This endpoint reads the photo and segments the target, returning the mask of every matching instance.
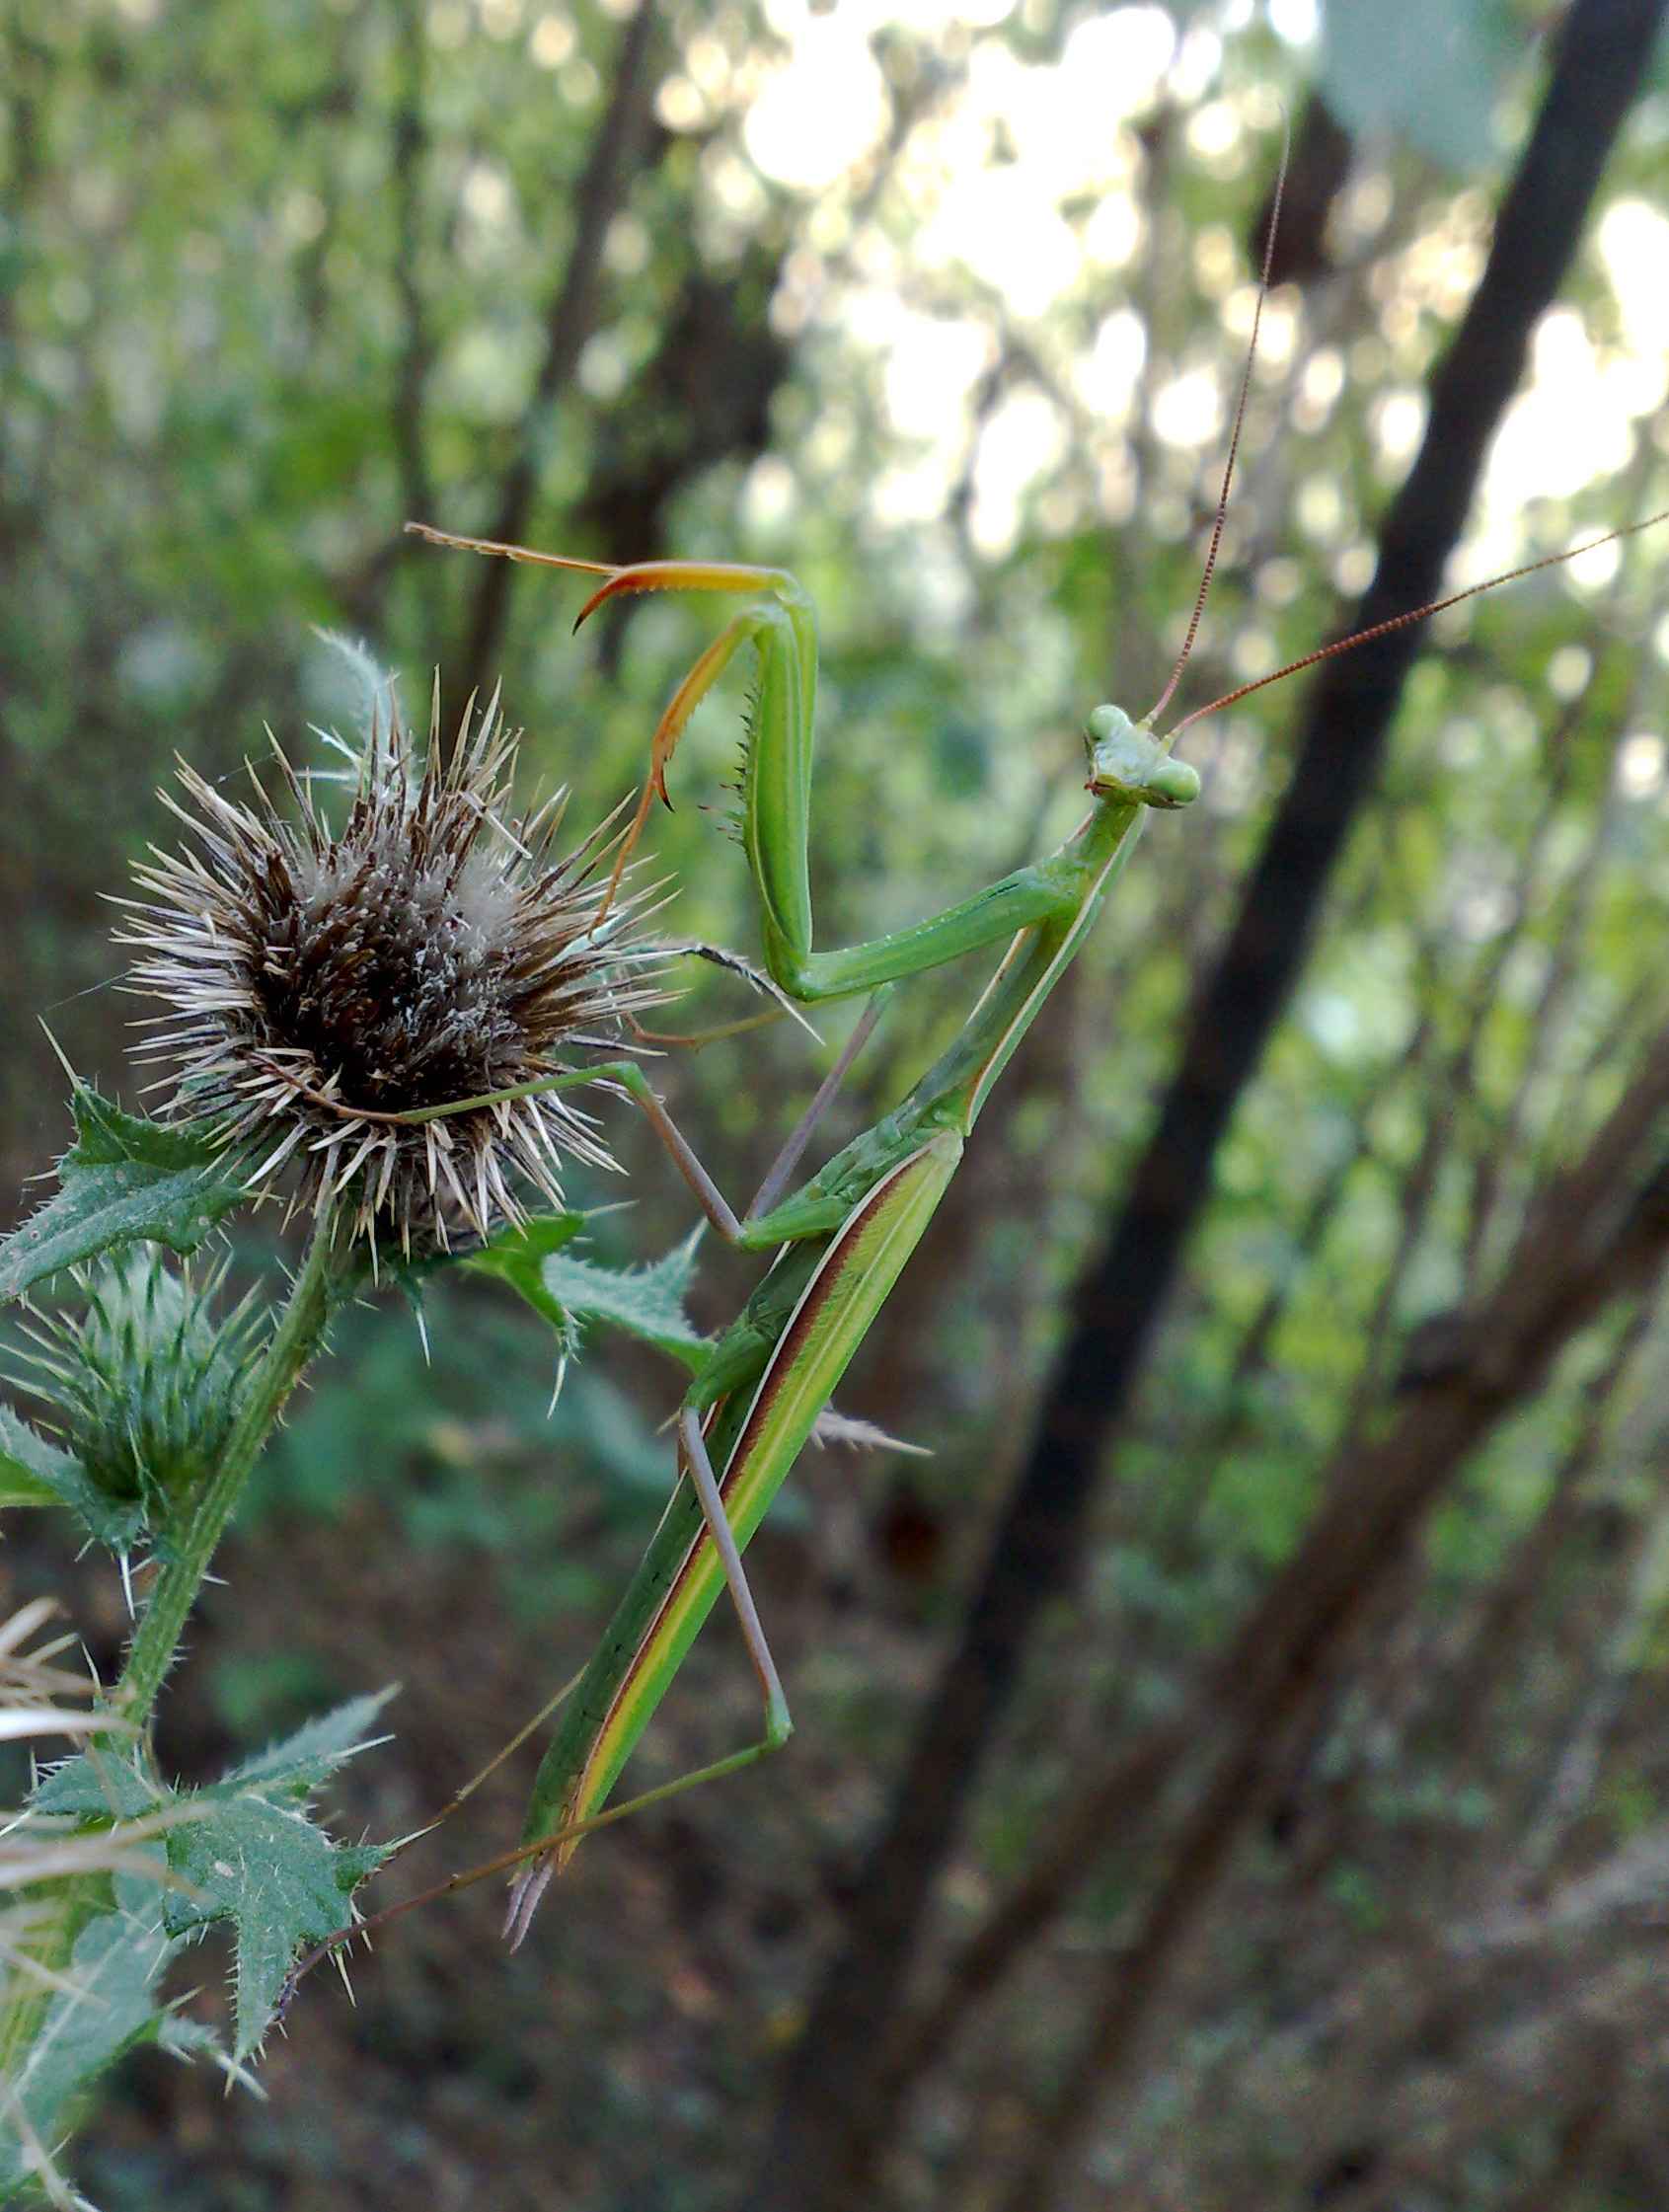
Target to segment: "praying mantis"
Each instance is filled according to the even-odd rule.
[[[682,589],[737,594],[745,602],[677,689],[655,737],[640,822],[689,714],[742,645],[756,649],[759,677],[742,781],[742,839],[760,903],[766,966],[778,987],[802,1002],[872,994],[844,1059],[850,1060],[892,984],[1001,942],[1008,950],[957,1036],[892,1112],[852,1140],[791,1197],[775,1199],[809,1129],[809,1115],[747,1215],[738,1220],[713,1185],[633,1061],[606,1061],[569,1080],[618,1082],[644,1108],[720,1233],[744,1251],[781,1250],[777,1261],[690,1386],[676,1418],[679,1486],[540,1767],[525,1822],[523,1849],[538,1854],[517,1877],[507,1932],[519,1943],[546,1884],[598,1813],[722,1587],[728,1586],[765,1701],[765,1730],[759,1741],[614,1809],[615,1815],[744,1766],[786,1743],[793,1723],[740,1558],[948,1188],[985,1100],[1094,924],[1150,808],[1179,808],[1197,796],[1200,778],[1141,722],[1103,704],[1086,722],[1090,811],[1064,847],[914,928],[836,952],[814,950],[807,865],[816,645],[811,604],[787,572],[743,566],[670,561],[609,571],[580,617],[621,593]],[[437,541],[520,560],[578,567],[559,557],[424,530]]]
[[[1090,933],[1152,809],[1180,809],[1198,796],[1199,776],[1170,751],[1181,727],[1300,668],[1587,549],[1538,560],[1332,645],[1229,693],[1159,732],[1196,637],[1221,538],[1258,331],[1254,318],[1214,528],[1186,636],[1160,700],[1137,721],[1109,703],[1095,707],[1084,725],[1089,809],[1065,845],[916,926],[837,951],[814,946],[808,863],[817,648],[812,604],[786,571],[736,564],[667,559],[619,568],[411,524],[419,537],[482,555],[601,577],[575,623],[626,595],[690,591],[736,605],[675,691],[651,739],[649,770],[600,902],[601,927],[689,718],[733,657],[750,649],[758,665],[741,785],[741,842],[757,898],[765,965],[776,989],[802,1004],[868,994],[871,1003],[838,1063],[746,1215],[737,1217],[715,1186],[634,1059],[612,1059],[555,1075],[526,1090],[608,1083],[643,1109],[711,1222],[731,1245],[777,1258],[690,1385],[675,1417],[677,1484],[647,1550],[571,1695],[539,1769],[517,1850],[425,1895],[515,1868],[506,1933],[520,1944],[549,1881],[586,1833],[685,1789],[740,1770],[788,1741],[792,1716],[741,1563],[743,1553],[946,1193],[990,1092]],[[816,1116],[894,986],[963,956],[1001,946],[1001,957],[954,1039],[895,1107],[784,1197]],[[763,1730],[758,1740],[658,1788],[611,1804],[614,1788],[721,1592],[728,1589],[763,1698]],[[418,1120],[493,1103],[478,1098],[406,1115]],[[1656,514],[1593,542],[1629,536],[1665,518]]]
[[[1169,752],[1176,731],[1155,733],[1191,648],[1217,549],[1214,535],[1184,648],[1158,703],[1137,722],[1110,703],[1095,707],[1085,724],[1089,811],[1062,848],[916,927],[836,952],[814,949],[807,864],[816,641],[809,599],[784,571],[673,560],[615,569],[416,526],[425,538],[488,555],[604,575],[578,618],[625,594],[684,590],[737,596],[743,603],[676,690],[656,731],[634,836],[691,713],[734,653],[751,646],[760,668],[742,781],[742,839],[759,903],[766,964],[777,987],[800,1002],[872,994],[849,1045],[748,1213],[739,1219],[719,1194],[634,1060],[608,1061],[554,1082],[614,1082],[644,1109],[711,1221],[738,1249],[779,1253],[774,1264],[692,1383],[675,1417],[679,1481],[646,1552],[570,1699],[536,1778],[519,1848],[494,1867],[518,1863],[506,1932],[522,1941],[547,1883],[588,1831],[697,1784],[736,1772],[789,1740],[791,1716],[740,1558],[948,1187],[985,1100],[1091,930],[1153,809],[1182,808],[1198,795],[1198,773]],[[895,984],[998,943],[1007,948],[956,1037],[892,1111],[850,1142],[791,1196],[780,1198],[812,1122]],[[727,1586],[760,1686],[765,1723],[758,1741],[604,1811],[612,1791],[721,1591]],[[1510,579],[1502,575],[1384,626],[1399,627]],[[1338,642],[1295,666],[1361,643],[1371,632]],[[1236,699],[1292,671],[1284,668],[1228,696]],[[1510,572],[1513,577],[1574,557],[1565,553]]]

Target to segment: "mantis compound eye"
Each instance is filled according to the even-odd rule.
[[[1112,798],[1168,808],[1185,805],[1197,797],[1200,787],[1199,775],[1190,765],[1173,758],[1145,725],[1138,725],[1114,705],[1100,705],[1094,710],[1086,723],[1086,741],[1090,755],[1089,790],[1099,798]]]

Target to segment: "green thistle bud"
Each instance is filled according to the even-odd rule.
[[[59,1418],[53,1424],[99,1489],[114,1500],[142,1503],[155,1532],[165,1531],[173,1505],[190,1495],[219,1459],[258,1350],[259,1317],[249,1296],[221,1318],[212,1309],[227,1272],[224,1259],[196,1282],[153,1246],[140,1246],[74,1277],[87,1302],[78,1320],[49,1316],[29,1332],[35,1349],[22,1355],[20,1382],[53,1406]]]
[[[591,1116],[564,1094],[532,1096],[416,1124],[391,1117],[498,1093],[584,1065],[587,1052],[618,1052],[625,1019],[664,997],[650,979],[666,953],[630,936],[648,892],[605,900],[599,867],[614,847],[607,822],[564,859],[551,859],[567,794],[522,818],[508,811],[517,741],[492,702],[472,732],[468,709],[449,760],[441,759],[438,692],[425,762],[417,772],[405,731],[372,729],[342,828],[331,830],[306,784],[273,747],[293,807],[280,815],[257,780],[254,804],[231,801],[183,764],[178,774],[196,812],[166,801],[203,849],[155,857],[136,873],[147,895],[120,941],[141,949],[129,987],[168,1006],[146,1054],[178,1063],[171,1111],[225,1116],[229,1143],[261,1147],[250,1186],[264,1188],[293,1161],[303,1169],[300,1200],[318,1206],[348,1192],[357,1235],[447,1245],[460,1227],[485,1238],[497,1219],[524,1217],[517,1182],[559,1206],[564,1156],[614,1167]]]

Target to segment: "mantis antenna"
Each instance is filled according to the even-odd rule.
[[[1262,314],[1270,287],[1274,253],[1290,156],[1290,128],[1283,126],[1283,143],[1271,200],[1251,336],[1244,360],[1226,464],[1200,581],[1182,645],[1166,686],[1143,724],[1155,724],[1175,694],[1197,638],[1222,540],[1253,370]]]
[[[1525,564],[1356,632],[1311,651],[1269,673],[1239,686],[1185,716],[1168,734],[1172,740],[1193,724],[1310,666],[1344,653],[1378,638],[1421,622],[1442,611],[1539,572],[1563,565],[1601,547],[1629,538],[1669,520],[1669,507],[1641,519],[1616,528],[1575,547]]]
[[[1524,564],[1327,644],[1189,712],[1167,732],[1163,741],[1169,747],[1190,725],[1298,672],[1528,575],[1568,563],[1581,555],[1648,530],[1669,518],[1668,507],[1637,521],[1619,527],[1570,549]],[[1139,726],[1152,727],[1174,698],[1195,644],[1219,555],[1244,425],[1263,310],[1267,299],[1290,157],[1290,129],[1285,131],[1271,198],[1251,336],[1241,375],[1227,458],[1201,576],[1181,648],[1159,698]]]

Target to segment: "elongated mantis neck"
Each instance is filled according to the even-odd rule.
[[[899,1110],[899,1116],[970,1130],[989,1094],[1094,922],[1108,888],[1122,870],[1140,834],[1148,806],[1124,795],[1097,796],[1087,821],[1043,868],[1060,873],[1064,889],[1076,878],[1077,898],[1057,916],[1019,932],[955,1040],[918,1082]]]

